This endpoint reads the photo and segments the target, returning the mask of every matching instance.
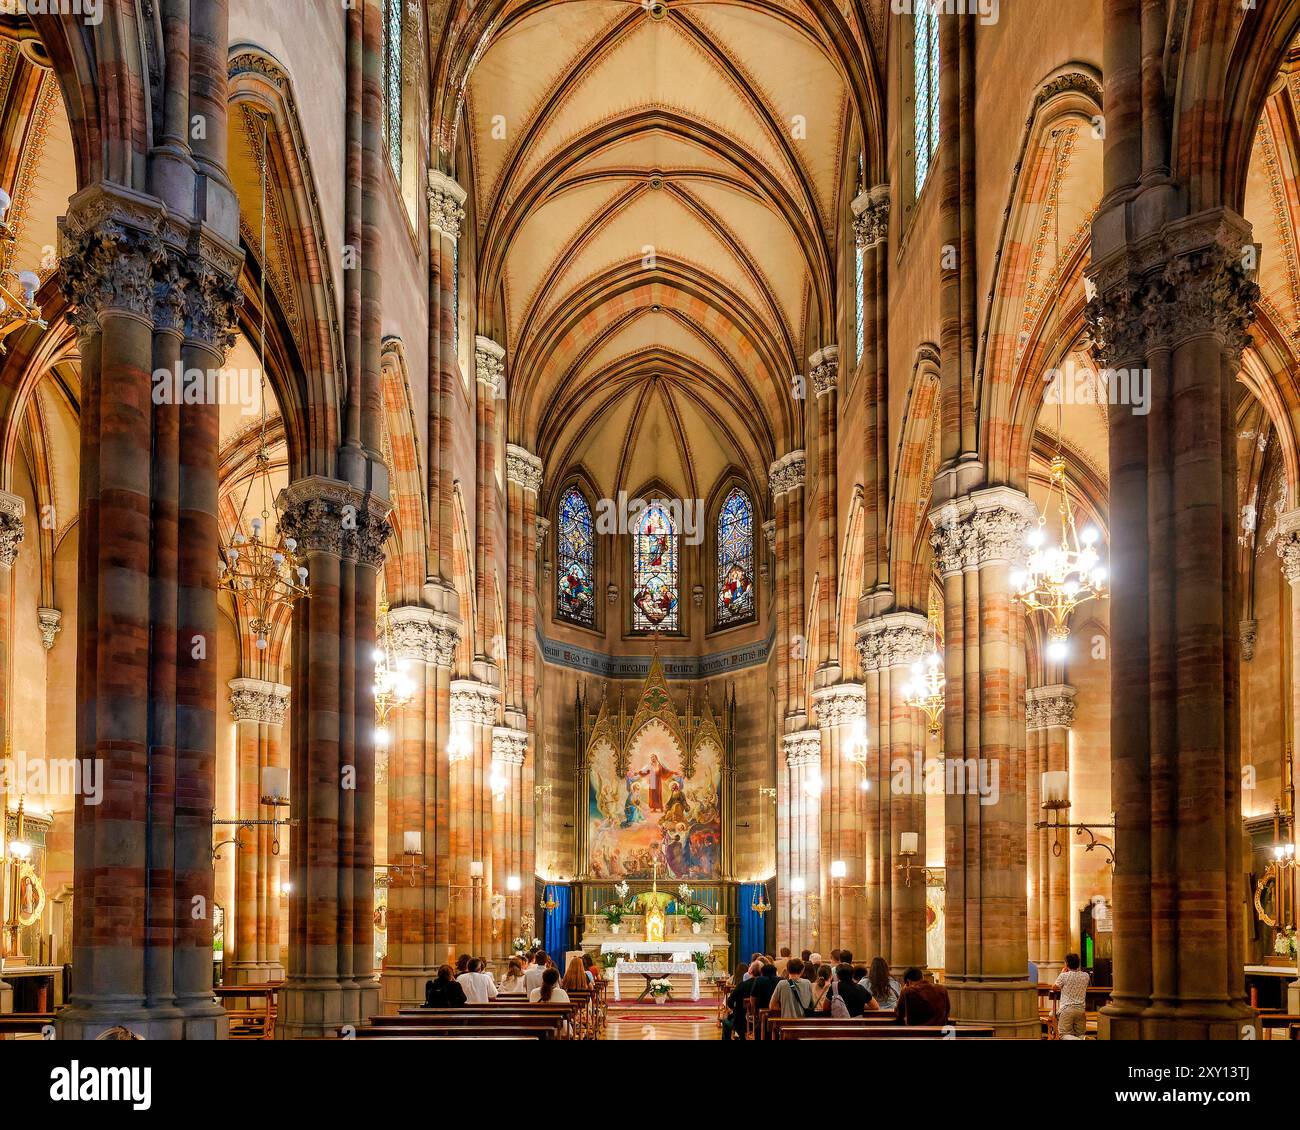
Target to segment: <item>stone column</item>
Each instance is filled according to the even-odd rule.
[[[20,496],[0,491],[0,717],[3,721],[0,743],[5,755],[9,752],[13,713],[10,701],[12,681],[11,661],[14,633],[14,607],[13,570],[24,535],[25,503]],[[0,789],[0,802],[5,800],[4,792]]]
[[[817,684],[819,688],[827,687],[839,681],[840,661],[838,638],[838,456],[838,392],[839,352],[837,344],[829,344],[809,358],[810,373],[817,404],[818,499],[817,504],[818,536],[818,583],[819,627]]]
[[[1008,576],[1013,563],[1024,557],[1026,535],[1037,512],[1027,496],[1009,487],[987,487],[949,500],[931,512],[932,544],[944,587],[946,704],[944,716],[944,745],[946,757],[946,894],[945,979],[955,1020],[995,1025],[999,1037],[1032,1039],[1039,1035],[1036,989],[1027,979],[1024,671],[1023,615],[1012,602]]]
[[[1027,946],[1029,959],[1039,970],[1038,981],[1044,981],[1043,966],[1049,959],[1047,911],[1050,882],[1048,876],[1048,859],[1043,853],[1044,832],[1034,826],[1046,816],[1041,807],[1041,775],[1046,765],[1046,744],[1040,712],[1035,701],[1035,688],[1027,688],[1026,695],[1026,808]]]
[[[820,731],[820,773],[822,784],[819,838],[820,844],[823,921],[819,947],[825,955],[833,948],[847,948],[856,954],[865,952],[863,943],[861,887],[866,883],[864,840],[862,832],[860,774],[858,766],[846,758],[865,723],[866,705],[862,683],[840,683],[815,691],[814,700]],[[832,879],[831,864],[837,860],[845,863],[846,873],[842,880]]]
[[[215,797],[216,679],[211,659],[217,628],[216,584],[218,403],[154,403],[152,372],[180,367],[211,373],[223,364],[241,299],[236,281],[241,259],[231,219],[214,195],[197,202],[217,209],[198,218],[170,213],[157,199],[101,182],[75,195],[60,226],[61,277],[77,329],[82,363],[78,635],[78,757],[100,762],[107,785],[98,805],[75,799],[74,965],[78,971],[70,1006],[59,1017],[60,1038],[88,1038],[119,1024],[148,1039],[219,1038],[227,1032],[226,1012],[212,999],[212,811]],[[219,187],[213,176],[203,182],[216,194]]]
[[[1073,834],[1067,831],[1056,834],[1045,829],[1037,831],[1036,857],[1039,869],[1036,886],[1039,894],[1038,965],[1040,982],[1054,980],[1061,970],[1071,942],[1071,846]],[[1031,689],[1026,696],[1026,718],[1037,737],[1038,772],[1069,772],[1069,734],[1074,722],[1074,688],[1063,683]],[[1048,818],[1041,809],[1041,791],[1038,780],[1027,781],[1028,791],[1037,804],[1027,807],[1030,825]],[[1068,821],[1070,809],[1065,811],[1061,818]]]
[[[1292,686],[1289,707],[1292,719],[1292,734],[1300,732],[1296,723],[1300,720],[1300,509],[1293,509],[1280,516],[1277,527],[1277,551],[1282,563],[1283,574],[1289,586],[1291,618],[1290,622]],[[1288,1011],[1294,1014],[1300,1011],[1300,977],[1288,986]],[[1292,782],[1300,780],[1300,742],[1292,741]],[[1293,811],[1292,828],[1293,840],[1300,849],[1300,824]]]
[[[235,852],[236,877],[234,927],[234,960],[225,967],[229,984],[253,984],[284,979],[284,971],[280,958],[280,852],[274,848],[276,838],[269,827],[257,827],[239,833],[240,845]],[[261,769],[285,766],[281,729],[289,702],[290,687],[266,680],[242,677],[229,681],[230,714],[236,728],[237,817],[255,819],[284,815],[282,810],[261,807]],[[289,829],[279,830],[281,847],[287,854]],[[236,829],[225,829],[227,835],[234,835]]]
[[[450,674],[459,637],[459,622],[444,613],[412,604],[390,609],[389,618],[394,660],[408,662],[408,674],[415,689],[410,703],[393,711],[389,751],[387,853],[390,866],[403,868],[389,877],[387,930],[388,954],[380,982],[383,1012],[389,1014],[424,1001],[424,986],[448,956],[448,818],[451,804],[449,771],[445,751],[450,729]],[[406,853],[406,834],[418,833],[420,855],[414,858]]]
[[[924,763],[926,751],[926,727],[923,714],[907,704],[902,690],[911,678],[910,667],[923,656],[929,636],[928,621],[916,612],[893,612],[858,623],[856,632],[865,682],[869,744],[864,772],[870,787],[862,796],[865,854],[869,867],[866,896],[865,955],[883,954],[895,972],[911,965],[926,966],[925,922],[926,886],[923,875],[914,870],[909,886],[906,876],[897,871],[901,833],[916,832],[918,839],[917,857],[909,862],[922,869],[926,861],[926,817]]]
[[[778,663],[778,686],[779,706],[788,731],[800,730],[806,721],[804,670],[808,659],[809,643],[805,638],[806,612],[804,605],[804,504],[805,452],[800,449],[789,452],[771,465],[769,481],[777,514],[776,531],[778,646],[781,651]]]
[[[863,422],[863,593],[873,591],[888,585],[888,494],[890,478],[888,420],[888,242],[890,211],[890,185],[880,184],[860,194],[851,203],[855,247],[862,253],[862,314],[864,339],[862,355],[857,365],[862,384]]]
[[[808,897],[819,898],[821,874],[819,832],[821,801],[821,735],[819,730],[805,730],[787,734],[783,741],[786,768],[778,797],[777,888],[777,944],[789,944],[796,954],[804,945],[811,947],[817,945],[815,905]],[[794,892],[795,880],[802,880],[806,889],[802,897]]]
[[[464,218],[465,189],[439,170],[430,169],[428,191],[430,230],[429,337],[429,368],[431,384],[428,406],[428,487],[430,532],[427,553],[427,576],[449,586],[453,581],[453,491],[452,438],[458,394],[459,367],[457,353],[456,249]]]
[[[520,926],[523,910],[532,905],[533,897],[532,845],[528,841],[532,823],[533,796],[530,772],[525,783],[529,735],[526,730],[499,726],[493,728],[492,775],[499,783],[494,795],[498,798],[494,814],[494,896],[502,896],[504,917],[494,919],[492,958],[503,959],[510,951],[510,941],[521,933]],[[511,875],[519,879],[519,891],[510,893],[508,882]]]
[[[291,482],[278,499],[281,532],[296,539],[309,571],[311,595],[296,606],[292,633],[291,814],[299,823],[292,830],[290,860],[292,875],[287,983],[280,995],[276,1038],[330,1037],[344,1024],[357,1024],[378,1011],[379,989],[374,972],[373,917],[374,891],[374,704],[369,672],[373,669],[378,572],[383,562],[382,546],[391,532],[387,501],[339,480],[311,477]]]
[[[1093,224],[1092,282],[1095,294],[1086,311],[1095,344],[1121,394],[1110,418],[1112,577],[1112,796],[1116,814],[1114,893],[1114,994],[1101,1015],[1101,1035],[1112,1038],[1237,1039],[1254,1016],[1244,997],[1245,899],[1241,817],[1236,462],[1233,391],[1259,291],[1244,264],[1255,252],[1248,223],[1226,209],[1170,219],[1171,199],[1155,190],[1138,205],[1132,190],[1109,195]],[[1127,147],[1108,133],[1106,155],[1108,185]],[[1124,34],[1109,26],[1108,41]],[[1114,94],[1107,69],[1107,102]]]
[[[498,447],[496,408],[498,399],[504,397],[504,348],[482,335],[475,338],[477,472],[476,495],[476,590],[477,624],[474,638],[476,658],[498,664],[504,660],[505,641],[491,639],[495,605],[495,587],[493,581],[496,566],[498,511],[497,459]]]
[[[494,888],[493,853],[494,800],[490,784],[493,750],[493,731],[498,719],[499,687],[477,679],[453,680],[450,687],[452,725],[468,739],[469,753],[451,766],[451,811],[448,879],[451,886],[450,943],[454,953],[489,958],[492,938],[490,895]],[[482,876],[473,876],[471,864],[482,864]]]

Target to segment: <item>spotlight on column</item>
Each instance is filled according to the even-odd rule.
[[[871,787],[871,783],[870,780],[864,777],[860,783],[860,789],[863,791],[869,791]]]
[[[289,897],[293,891],[293,883],[288,881],[280,883],[280,893],[281,897]]]
[[[845,878],[847,873],[847,866],[844,860],[835,860],[831,862],[830,871],[831,878],[837,880]]]
[[[285,807],[289,806],[289,772],[287,768],[267,766],[261,769],[261,803],[268,806]]]
[[[515,875],[510,875],[507,879],[506,887],[508,892],[512,894],[516,894],[520,892],[521,888],[521,881],[519,876]]]
[[[805,880],[801,877],[796,877],[791,880],[791,889],[792,893],[800,895],[804,894],[806,890],[806,885]]]

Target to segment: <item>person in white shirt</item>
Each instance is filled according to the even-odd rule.
[[[484,970],[484,961],[480,958],[472,958],[469,963],[467,972],[458,976],[457,980],[465,992],[467,1003],[471,1005],[485,1005],[499,994],[493,976]]]
[[[538,987],[531,990],[529,994],[529,1002],[534,1003],[568,1004],[570,999],[567,993],[558,983],[560,978],[558,970],[553,967],[543,970],[541,983]]]
[[[529,993],[541,986],[543,974],[549,961],[548,956],[543,950],[538,950],[533,959],[533,964],[528,967],[524,975],[525,988]]]
[[[503,994],[518,994],[527,992],[523,961],[516,956],[510,959],[507,972],[499,988],[499,992]]]
[[[1090,975],[1080,969],[1080,959],[1077,953],[1066,954],[1064,967],[1053,986],[1060,994],[1057,1013],[1058,1034],[1061,1039],[1084,1039],[1086,1032],[1086,991],[1090,982]]]

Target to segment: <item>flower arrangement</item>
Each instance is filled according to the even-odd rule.
[[[622,903],[626,903],[630,892],[630,886],[626,881],[622,881],[614,887],[615,892]]]
[[[1280,931],[1275,935],[1273,949],[1276,956],[1296,958],[1297,954],[1296,928],[1292,927],[1284,931]]]
[[[693,892],[689,885],[682,883],[677,890],[678,900],[684,904],[689,904],[692,898]]]
[[[656,1001],[660,1003],[667,999],[671,992],[672,988],[670,980],[666,978],[656,978],[649,983],[649,991]]]
[[[619,959],[627,957],[628,955],[614,952],[602,952],[598,955],[598,959],[603,969],[607,971],[615,965],[616,965]]]
[[[706,911],[698,905],[693,903],[686,906],[683,913],[686,918],[694,925],[702,925],[705,921],[707,917]]]
[[[691,956],[698,970],[703,973],[712,965],[712,954],[704,951],[694,951]]]
[[[530,944],[528,937],[519,936],[513,939],[512,944],[513,953],[517,956],[521,956],[530,949],[538,949],[542,944],[541,939],[533,937]]]
[[[614,902],[606,905],[600,912],[605,918],[607,922],[611,927],[618,926],[621,922],[626,912],[626,908],[622,903]]]

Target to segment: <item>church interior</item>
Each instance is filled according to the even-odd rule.
[[[1295,795],[1300,684],[1300,0],[12,0],[0,21],[0,1039],[769,1039],[1300,1040]]]

